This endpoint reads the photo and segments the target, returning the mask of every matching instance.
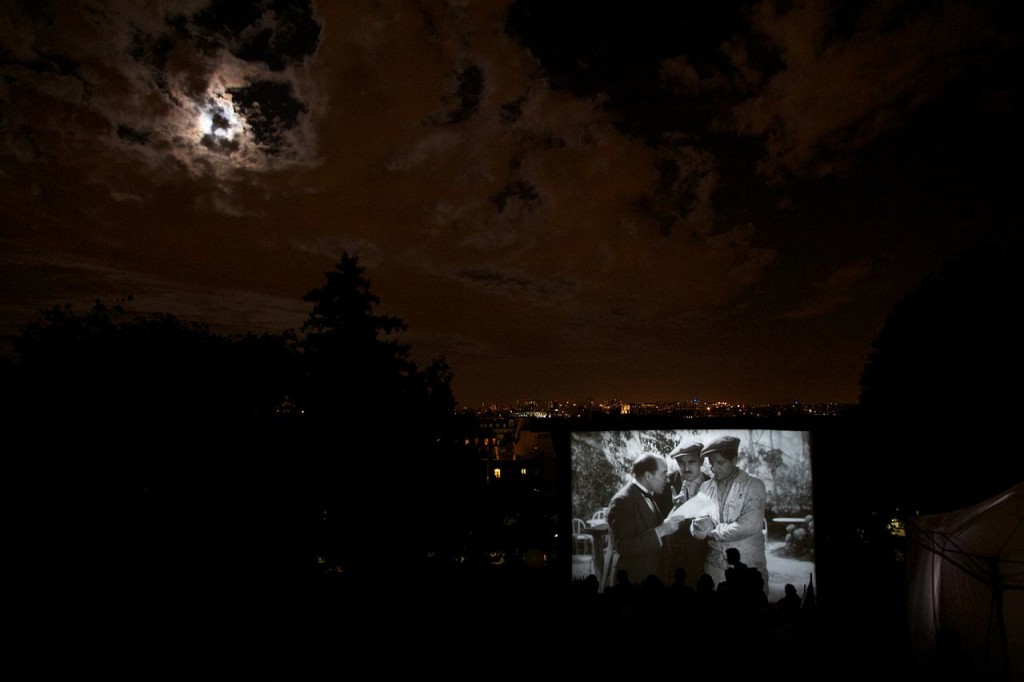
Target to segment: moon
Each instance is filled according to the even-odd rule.
[[[238,151],[241,146],[241,141],[246,129],[244,118],[236,111],[233,101],[221,92],[208,93],[205,101],[199,104],[198,120],[197,124],[200,144],[211,150],[231,154]]]

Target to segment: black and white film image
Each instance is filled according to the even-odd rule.
[[[732,463],[752,485],[759,478],[764,490],[764,520],[760,525],[764,540],[764,561],[767,571],[767,594],[772,603],[783,597],[786,583],[792,584],[801,596],[816,587],[810,432],[803,431],[752,429],[659,429],[655,430],[579,431],[571,435],[571,492],[573,552],[572,563],[573,580],[595,574],[603,588],[613,583],[617,556],[609,539],[607,516],[612,497],[631,482],[633,461],[647,454],[661,455],[667,465],[667,482],[660,507],[668,507],[661,515],[668,516],[674,506],[679,513],[682,451],[698,452],[716,442],[732,443],[739,451]],[[666,558],[665,583],[671,582],[674,567],[687,561],[686,553],[708,551],[708,540],[695,544],[689,519],[665,544],[674,545],[677,553]],[[713,481],[712,458],[706,455],[691,460],[689,480]],[[703,562],[699,559],[686,570],[688,585],[696,585]],[[718,504],[693,513],[719,517]],[[696,550],[686,549],[683,542],[671,540],[684,535]],[[740,557],[740,562],[757,561],[758,556]],[[759,553],[760,541],[753,543],[751,553]],[[695,477],[691,471],[699,460],[700,473]],[[636,583],[643,577],[629,576]]]

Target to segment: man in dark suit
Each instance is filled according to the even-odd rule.
[[[660,509],[657,499],[663,492],[667,484],[668,464],[662,456],[655,454],[645,454],[637,458],[632,467],[632,479],[621,488],[611,499],[608,510],[609,538],[612,544],[614,565],[612,574],[623,568],[633,583],[641,583],[650,575],[654,575],[664,583],[668,583],[669,571],[664,538],[676,532],[682,522],[682,517],[665,518],[669,511]]]
[[[676,568],[681,567],[685,570],[688,584],[692,587],[704,572],[704,566],[708,545],[707,541],[694,538],[687,523],[681,526],[679,530],[668,538],[670,548],[668,553],[669,569],[674,572]],[[680,487],[673,499],[674,508],[680,506],[695,496],[701,485],[707,478],[701,469],[703,443],[695,441],[683,441],[669,455],[679,465]]]

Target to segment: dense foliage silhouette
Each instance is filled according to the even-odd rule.
[[[123,301],[113,306],[100,301],[83,313],[68,305],[52,307],[10,339],[15,353],[2,362],[2,405],[7,423],[17,502],[25,517],[19,527],[30,551],[51,560],[29,570],[123,590],[136,581],[186,585],[229,579],[240,584],[282,585],[327,574],[385,575],[390,567],[419,554],[428,539],[424,525],[405,524],[401,542],[394,541],[408,500],[401,490],[430,490],[420,505],[424,512],[453,513],[458,477],[448,476],[455,402],[450,384],[454,374],[443,358],[437,358],[422,372],[409,358],[410,347],[392,338],[406,326],[399,318],[374,314],[377,303],[356,257],[344,254],[324,285],[303,297],[314,306],[299,333],[225,336],[167,314],[129,315]]]
[[[861,378],[860,404],[866,423],[865,453],[879,458],[878,494],[904,509],[928,512],[946,511],[987,499],[1024,479],[1023,459],[1011,453],[1012,425],[1017,421],[1017,405],[1013,396],[1024,375],[1017,316],[1021,251],[1017,246],[982,244],[949,263],[941,272],[895,306],[875,340]]]

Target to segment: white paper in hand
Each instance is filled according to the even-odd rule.
[[[699,492],[694,497],[687,501],[682,505],[676,508],[670,513],[669,517],[679,516],[689,519],[707,516],[712,516],[717,511],[713,502],[706,494]]]

